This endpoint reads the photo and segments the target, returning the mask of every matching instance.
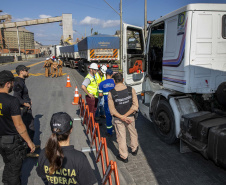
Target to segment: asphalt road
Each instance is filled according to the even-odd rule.
[[[128,184],[133,185],[138,184],[157,185],[221,185],[226,184],[226,171],[218,167],[211,161],[206,160],[198,153],[193,152],[189,153],[181,154],[179,150],[179,144],[172,145],[168,145],[162,142],[157,136],[151,123],[140,114],[136,123],[138,133],[140,148],[136,157],[129,154],[129,162],[125,164],[115,158],[118,153],[118,147],[115,135],[111,138],[107,138],[107,141],[110,160],[116,161],[118,166],[119,171],[120,183],[124,185]],[[1,65],[0,70],[14,70],[18,64],[32,65],[30,71],[31,76],[26,81],[33,104],[33,115],[35,118],[35,144],[40,144],[43,149],[47,140],[51,133],[49,123],[52,114],[59,111],[64,111],[70,114],[73,118],[78,117],[78,107],[71,104],[74,94],[74,87],[78,86],[79,92],[85,97],[81,89],[81,84],[84,78],[83,74],[78,72],[77,69],[63,68],[64,77],[56,78],[48,78],[44,77],[44,72],[43,63],[38,63],[43,60],[39,58],[24,62]],[[42,181],[37,175],[35,169],[38,160],[29,158],[24,161],[22,172],[22,185],[43,185]],[[80,150],[84,147],[88,147],[90,139],[85,135],[84,128],[79,121],[74,121],[74,128],[71,139],[71,143],[76,149]],[[100,185],[102,174],[100,163],[96,164],[94,160],[95,156],[95,152],[87,152],[86,155],[95,173],[99,183]],[[105,137],[105,119],[100,119],[103,124],[101,128],[101,136]],[[68,74],[71,80],[72,88],[65,88]],[[0,174],[2,174],[3,168],[2,158],[0,156]],[[128,138],[127,136],[129,146],[129,135]]]

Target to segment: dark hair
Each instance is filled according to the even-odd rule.
[[[45,150],[45,154],[47,158],[48,159],[50,164],[49,169],[49,175],[51,175],[57,170],[61,169],[62,167],[64,156],[61,146],[59,144],[60,141],[64,141],[67,140],[70,134],[70,129],[69,131],[65,133],[60,135],[61,134],[52,133],[51,137],[48,139]],[[60,130],[58,129],[54,130],[57,132],[60,132]]]
[[[8,82],[0,82],[0,88],[4,88],[6,83]]]
[[[114,79],[115,83],[122,83],[123,81],[123,77],[122,73],[115,73],[112,78]]]

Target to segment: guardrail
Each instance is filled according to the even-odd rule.
[[[100,136],[100,133],[99,124],[95,122],[94,118],[93,113],[91,113],[90,114],[88,105],[85,105],[85,100],[83,99],[81,93],[79,96],[80,117],[81,117],[83,121],[82,120],[83,125],[86,125],[86,135],[90,134],[91,141],[90,145],[91,149],[95,143],[96,151],[96,163],[98,163],[101,158],[102,173],[103,171],[102,185],[106,184],[108,180],[109,184],[110,185],[112,185],[112,180],[111,176],[114,171],[115,183],[116,185],[120,185],[118,173],[117,165],[115,161],[109,161],[107,145],[106,138]],[[105,169],[106,166],[106,171]]]

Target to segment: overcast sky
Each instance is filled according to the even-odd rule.
[[[93,28],[93,32],[96,31],[103,34],[114,34],[116,30],[120,30],[120,16],[113,10],[102,0],[40,0],[36,1],[24,0],[2,0],[0,9],[4,12],[0,14],[9,14],[13,17],[13,22],[17,21],[28,20],[51,17],[60,16],[64,13],[71,13],[73,18],[74,41],[78,38],[84,36],[86,31],[86,36],[91,35],[91,28]],[[159,0],[155,1],[151,0],[147,0],[147,19],[152,20],[156,19],[166,14],[190,3],[226,3],[226,0]],[[29,31],[34,32],[35,40],[45,45],[54,44],[58,44],[62,35],[62,29],[59,23],[50,23],[52,24],[47,24],[31,26],[26,27]],[[144,25],[144,0],[122,0],[123,22],[143,27]],[[120,0],[106,0],[115,10],[119,12]]]

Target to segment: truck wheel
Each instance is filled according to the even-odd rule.
[[[159,104],[155,112],[154,117],[154,124],[155,130],[157,134],[161,140],[168,144],[172,144],[176,142],[177,140],[176,136],[175,135],[175,124],[174,115],[170,105],[166,100],[160,100]]]
[[[86,65],[84,65],[84,71],[85,75],[87,75],[89,70],[88,71],[88,66]]]

